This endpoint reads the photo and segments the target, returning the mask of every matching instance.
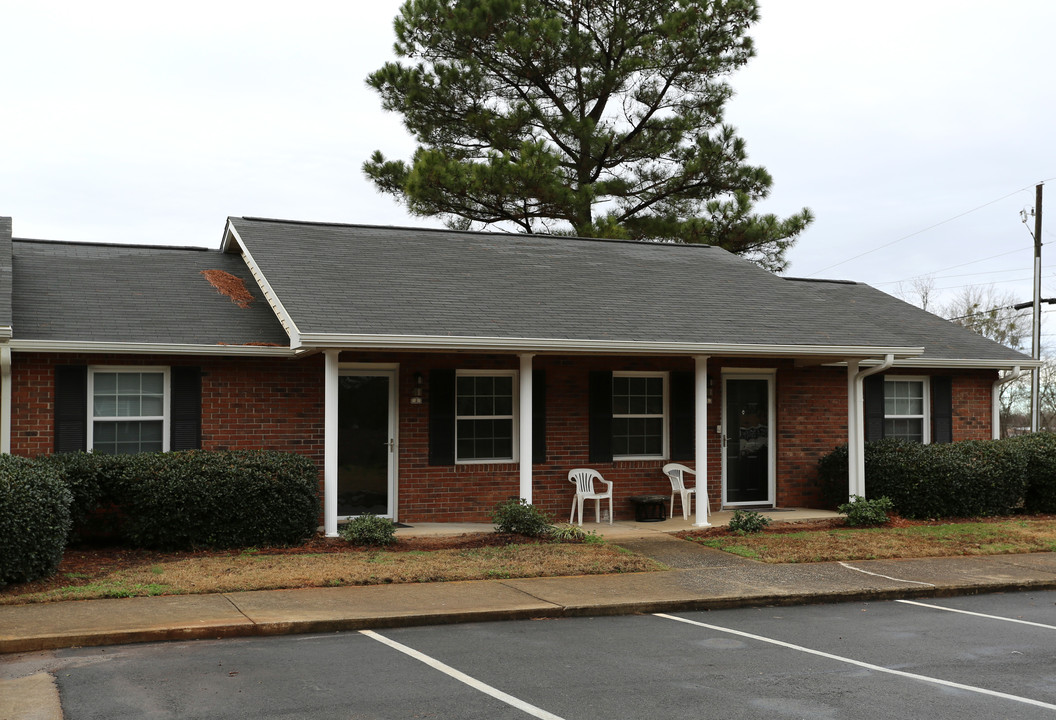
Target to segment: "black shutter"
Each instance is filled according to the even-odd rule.
[[[884,390],[884,377],[878,373],[865,378],[863,382],[865,431],[865,441],[881,440],[884,436],[884,421],[885,413]]]
[[[607,463],[612,461],[612,373],[608,371],[590,371],[589,376],[589,447],[588,460],[592,463]]]
[[[937,376],[931,378],[932,409],[933,429],[932,440],[936,443],[952,443],[952,423],[953,419],[952,400],[952,378],[948,376]]]
[[[693,460],[695,456],[695,374],[691,372],[673,372],[670,376],[670,393],[669,406],[671,415],[670,422],[670,452],[672,460]]]
[[[532,436],[533,440],[532,463],[542,463],[546,461],[546,394],[545,371],[541,370],[532,370]]]
[[[455,371],[451,369],[435,369],[430,372],[428,393],[429,411],[429,466],[449,466],[455,464]]]
[[[87,366],[77,366],[55,366],[55,375],[54,406],[54,449],[56,453],[76,452],[87,451]]]
[[[170,373],[171,394],[170,441],[169,447],[172,451],[201,449],[201,370],[197,367],[172,367]]]

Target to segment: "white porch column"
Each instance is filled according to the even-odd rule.
[[[847,360],[848,386],[848,500],[855,495],[864,495],[864,454],[863,449],[864,437],[861,384],[858,378],[859,366],[859,360]]]
[[[529,504],[533,503],[532,486],[533,436],[532,429],[533,407],[533,384],[532,380],[533,364],[533,355],[525,353],[519,355],[520,362],[519,375],[519,422],[519,496]]]
[[[708,356],[695,356],[695,454],[696,476],[696,514],[694,526],[701,527],[710,527],[708,520],[708,461],[707,444],[709,427],[708,422],[708,375],[707,368]]]
[[[327,350],[323,352],[325,357],[324,368],[324,531],[327,537],[334,537],[338,535],[337,526],[338,458],[338,378],[339,350]]]

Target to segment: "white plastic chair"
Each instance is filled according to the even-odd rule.
[[[688,520],[692,510],[692,499],[696,494],[697,487],[685,487],[685,474],[697,475],[694,470],[684,465],[676,463],[669,463],[663,466],[663,471],[670,481],[672,488],[670,511],[669,517],[673,517],[673,508],[674,498],[677,493],[681,498],[684,521]],[[708,506],[706,492],[704,498],[706,510],[706,517],[711,514]],[[701,499],[697,498],[698,504]]]
[[[583,525],[583,505],[585,500],[595,499],[596,507],[596,522],[600,524],[600,501],[607,498],[609,502],[609,524],[613,523],[612,499],[613,483],[604,479],[599,472],[586,468],[579,468],[568,471],[568,480],[576,484],[576,491],[572,506],[569,523],[572,523],[578,507],[579,521],[579,526]],[[594,479],[606,484],[607,488],[604,492],[595,492],[594,485]]]

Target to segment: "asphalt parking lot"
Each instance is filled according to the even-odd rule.
[[[386,718],[832,718],[1052,718],[1056,710],[1056,592],[1025,592],[940,599],[741,609],[649,615],[487,623],[299,636],[118,646],[11,655],[0,658],[0,675],[5,677],[54,676],[65,718]]]

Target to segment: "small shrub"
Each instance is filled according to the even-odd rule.
[[[770,524],[770,519],[754,511],[735,510],[728,524],[728,528],[732,531],[742,535],[758,533]]]
[[[10,583],[20,583],[51,576],[56,572],[66,546],[70,523],[70,508],[72,496],[56,469],[49,465],[22,458],[5,455],[0,457],[0,586]]]
[[[586,542],[587,533],[583,529],[577,526],[568,524],[553,525],[548,529],[548,533],[551,538],[558,542]]]
[[[341,537],[350,543],[357,545],[378,546],[386,546],[396,543],[395,535],[396,527],[392,519],[366,513],[350,520],[340,528],[339,533]]]
[[[522,499],[511,499],[497,506],[492,514],[492,520],[496,527],[496,532],[523,535],[529,537],[544,537],[550,533],[551,523],[550,516]]]
[[[888,497],[869,499],[855,495],[850,502],[839,506],[838,511],[846,515],[846,523],[850,526],[879,526],[888,522],[888,515],[893,509],[893,503]]]
[[[1026,456],[1026,473],[1027,485],[1024,501],[1024,511],[1031,513],[1056,513],[1056,434],[1045,432],[1011,438],[1005,441],[1023,449]]]

